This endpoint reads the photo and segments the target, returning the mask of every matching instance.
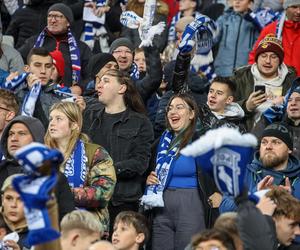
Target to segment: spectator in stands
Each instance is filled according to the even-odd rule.
[[[300,146],[299,142],[300,132],[299,121],[300,123],[300,88],[298,87],[294,89],[293,89],[291,94],[288,100],[287,101],[287,105],[286,114],[283,115],[282,119],[288,124],[289,128],[292,132],[293,136],[293,155],[300,159]],[[264,116],[263,116],[253,129],[251,132],[252,133],[258,138],[260,138],[266,126],[268,126],[271,122]],[[277,121],[277,118],[273,119]]]
[[[144,178],[143,174],[147,171],[150,155],[150,149],[153,138],[153,132],[151,124],[147,117],[144,115],[145,109],[141,98],[132,84],[128,76],[122,72],[114,69],[110,69],[100,78],[96,76],[96,87],[98,94],[98,99],[102,104],[99,109],[86,108],[84,114],[84,130],[93,140],[93,142],[103,146],[109,153],[113,160],[117,177],[117,181],[113,196],[109,206],[111,225],[111,233],[114,220],[117,214],[122,211],[127,210],[137,211],[139,206],[139,200],[143,193]]]
[[[85,88],[85,86],[88,80],[87,64],[91,55],[91,51],[86,44],[80,41],[77,41],[71,31],[70,26],[73,20],[73,14],[71,9],[63,3],[58,3],[53,5],[48,9],[47,20],[47,27],[37,36],[33,36],[26,40],[23,46],[18,48],[24,60],[26,58],[31,48],[43,46],[50,51],[59,50],[62,52],[65,62],[65,71],[64,82],[66,86],[70,87],[72,92],[80,95]]]
[[[61,230],[61,238],[60,238],[62,250],[87,250],[94,242],[98,241],[101,237],[101,230],[100,232],[101,225],[99,221],[94,219],[96,218],[90,212],[83,210],[76,210],[65,215],[60,224]]]
[[[160,0],[156,1],[155,15],[154,13],[153,25],[155,25],[159,23],[159,22],[163,22],[167,23],[167,19],[169,11],[168,5],[164,1]],[[139,33],[137,29],[130,29],[124,26],[123,26],[121,34],[122,37],[125,37],[129,39],[132,43],[134,47],[134,48],[138,48],[141,42],[141,40],[139,36]],[[127,5],[126,8],[127,11],[134,11],[138,16],[143,17],[145,2],[145,0],[129,0]],[[154,45],[157,49],[158,47],[159,52],[162,52],[166,45],[167,41],[168,31],[167,26],[166,26],[163,32],[157,38],[153,40]]]
[[[120,69],[125,72],[129,73],[134,83],[144,102],[145,103],[158,88],[161,82],[162,78],[162,68],[159,53],[156,47],[145,47],[144,49],[147,68],[147,72],[144,78],[140,79],[137,65],[133,63],[133,59],[134,47],[130,40],[126,38],[118,38],[111,44],[110,48],[110,52],[116,59]]]
[[[115,220],[112,238],[112,243],[116,250],[138,250],[142,248],[145,244],[149,238],[149,230],[146,218],[141,214],[136,212],[130,211],[126,211],[119,213]]]
[[[204,231],[197,235],[193,237],[192,241],[192,245],[193,249],[197,250],[200,249],[214,249],[231,250],[235,250],[235,245],[234,247],[233,241],[229,234],[228,234],[224,231],[220,231],[216,229],[210,229]]]
[[[223,126],[238,128],[242,133],[246,132],[244,121],[244,112],[238,103],[234,102],[234,94],[236,90],[235,83],[231,81],[228,77],[216,77],[210,85],[207,99],[207,104],[204,104],[199,107],[199,113],[200,121],[203,127],[202,130],[204,134],[207,130],[217,128]]]
[[[15,117],[18,112],[19,108],[18,103],[14,94],[10,91],[4,89],[0,89],[0,139],[2,135],[2,133],[7,124]]]
[[[37,119],[32,117],[24,116],[16,116],[6,127],[3,132],[1,139],[1,146],[5,159],[1,161],[0,166],[0,185],[2,185],[5,179],[10,175],[23,172],[22,168],[17,161],[15,161],[13,157],[16,151],[22,147],[27,145],[32,142],[37,142],[44,143],[44,138],[45,130],[41,122]],[[61,174],[60,174],[57,182],[55,194],[57,198],[59,205],[59,220],[67,213],[71,211],[75,208],[72,194],[67,182],[66,178]]]
[[[13,36],[14,40],[15,48],[18,49],[23,45],[27,38],[39,34],[47,24],[45,17],[47,16],[47,12],[50,6],[55,3],[62,2],[69,6],[71,8],[74,15],[74,19],[82,19],[82,8],[83,4],[81,0],[46,0],[48,1],[40,0],[28,0],[24,1],[22,0],[18,0],[24,6],[20,6],[12,16],[9,24],[5,32],[5,35]],[[79,35],[81,29],[79,27],[74,25],[78,31]],[[4,1],[13,2],[10,0],[6,0]]]
[[[2,39],[3,37],[1,29],[0,31],[0,67],[1,69],[10,73],[13,72],[17,72],[22,73],[23,71],[24,65],[23,60],[20,54],[17,50],[12,47],[8,45],[3,43]]]
[[[254,43],[259,34],[259,32],[254,25],[249,21],[244,18],[249,11],[253,0],[233,0],[233,7],[226,10],[224,14],[218,18],[217,23],[220,30],[220,34],[218,47],[218,51],[214,61],[215,73],[220,76],[230,76],[233,74],[233,70],[236,68],[247,64],[248,54],[251,50]]]
[[[167,128],[158,142],[153,145],[153,153],[150,167],[152,171],[148,176],[146,181],[147,187],[145,194],[142,198],[142,204],[155,210],[154,211],[152,230],[152,250],[165,249],[183,249],[189,242],[192,235],[212,225],[214,219],[212,215],[213,211],[213,207],[217,207],[221,198],[215,186],[208,176],[204,176],[199,169],[195,160],[191,157],[186,157],[180,154],[180,150],[189,143],[196,137],[197,105],[191,96],[184,94],[176,94],[169,101],[166,114]],[[208,199],[212,199],[212,205],[207,204]],[[202,185],[197,185],[199,181]]]
[[[99,241],[91,245],[88,250],[116,250],[112,244],[108,241],[102,241],[104,240],[100,241]]]
[[[19,176],[16,174],[12,175],[5,179],[1,186],[2,200],[2,209],[1,214],[3,217],[6,225],[7,233],[17,232],[19,236],[19,241],[17,242],[18,246],[13,245],[15,250],[22,249],[30,249],[31,246],[26,242],[26,238],[28,234],[27,224],[24,212],[24,205],[19,194],[15,190],[12,185],[12,181],[14,177]]]
[[[268,187],[272,185],[283,186],[289,190],[294,197],[300,200],[300,182],[298,177],[300,172],[300,167],[299,160],[291,154],[293,149],[293,143],[292,136],[286,124],[276,122],[266,127],[263,132],[260,143],[260,148],[255,154],[254,159],[251,164],[247,165],[245,177],[245,184],[251,193]],[[223,212],[235,210],[235,205],[232,199],[228,198],[227,196],[223,196],[223,199],[219,209]]]
[[[250,66],[246,66],[236,70],[232,79],[236,84],[237,89],[235,95],[235,99],[241,106],[245,112],[247,119],[247,128],[249,132],[259,120],[263,112],[269,107],[276,103],[280,103],[283,101],[282,97],[286,94],[296,76],[293,68],[287,67],[283,61],[284,53],[285,53],[281,45],[281,41],[273,36],[269,36],[260,42],[259,46],[256,51],[255,58],[256,63]],[[263,86],[266,91],[255,91],[256,86]]]
[[[44,48],[33,48],[30,52],[27,59],[27,65],[25,65],[25,72],[30,73],[27,77],[23,79],[23,83],[14,91],[20,104],[22,103],[22,108],[21,112],[24,112],[40,119],[44,126],[48,127],[49,109],[54,103],[58,102],[66,97],[61,93],[56,91],[61,89],[55,84],[51,84],[50,80],[53,72],[53,60],[51,56],[48,51]],[[34,102],[28,100],[30,96],[32,97],[31,91],[33,86],[37,87],[36,84],[40,82],[41,85],[40,93],[33,98]],[[85,104],[81,96],[73,97],[76,103],[80,104],[83,109]]]
[[[81,133],[83,120],[81,110],[77,104],[70,102],[61,102],[53,105],[50,110],[49,126],[45,138],[45,144],[52,148],[58,148],[63,154],[65,159],[60,167],[60,171],[67,177],[69,185],[74,196],[76,207],[80,207],[93,212],[96,218],[100,221],[104,231],[108,233],[109,217],[107,207],[113,193],[116,180],[115,173],[112,160],[106,150],[99,145],[89,143],[85,135]]]
[[[281,40],[282,40],[282,46],[285,52],[283,60],[285,64],[289,66],[293,66],[296,70],[297,76],[300,76],[300,63],[299,59],[300,53],[300,37],[299,33],[300,27],[299,23],[300,21],[300,0],[284,0],[283,5],[285,11],[279,20],[272,23],[265,27],[261,32],[255,44],[253,49],[249,55],[249,63],[255,63],[255,52],[261,41],[265,36],[269,34],[273,34]]]

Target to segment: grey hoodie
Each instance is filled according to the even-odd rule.
[[[45,128],[39,119],[33,117],[18,115],[20,116],[16,116],[12,121],[11,120],[5,128],[2,135],[1,140],[1,147],[5,158],[11,158],[8,153],[7,148],[7,141],[9,133],[9,131],[13,124],[17,123],[21,123],[25,125],[28,129],[33,137],[33,141],[37,142],[44,143]]]

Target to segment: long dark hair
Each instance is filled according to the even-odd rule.
[[[142,99],[139,93],[136,88],[133,84],[132,81],[128,75],[128,74],[122,71],[115,69],[109,69],[103,74],[106,75],[115,77],[120,84],[125,84],[127,88],[124,94],[124,101],[125,105],[134,111],[140,113],[146,114],[147,113]]]
[[[196,102],[192,96],[188,94],[184,93],[178,93],[180,94],[173,95],[170,99],[167,105],[167,108],[175,98],[179,98],[183,100],[189,107],[193,112],[194,110],[194,117],[191,121],[190,125],[184,130],[182,135],[182,139],[180,143],[179,149],[181,149],[183,148],[189,143],[193,136],[195,132],[198,115],[198,107]],[[167,111],[165,114],[166,126],[171,132],[172,130],[172,129],[167,116],[168,115]]]

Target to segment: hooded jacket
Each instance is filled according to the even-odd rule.
[[[245,181],[248,185],[250,192],[256,191],[256,186],[258,182],[268,175],[274,176],[274,185],[284,185],[286,176],[288,177],[292,186],[292,195],[298,199],[300,199],[300,163],[298,159],[292,155],[290,155],[288,161],[286,169],[278,171],[268,168],[263,167],[261,162],[259,159],[259,152],[256,152],[253,162],[247,166],[245,177]]]
[[[256,191],[257,185],[262,179],[268,175],[269,175],[275,178],[273,184],[277,186],[285,184],[285,178],[288,177],[290,181],[292,188],[292,194],[295,198],[300,199],[300,163],[298,159],[292,155],[290,155],[288,161],[286,169],[278,171],[274,170],[270,168],[266,168],[262,166],[262,162],[259,159],[259,152],[255,152],[254,159],[251,164],[248,164],[246,169],[244,182],[250,192],[252,193]],[[219,209],[221,213],[232,211],[235,211],[237,208],[233,198],[228,196],[224,195],[221,203]]]
[[[41,122],[37,118],[25,116],[20,115],[14,118],[5,128],[2,135],[1,140],[1,146],[5,160],[0,161],[0,186],[1,188],[6,178],[11,175],[24,172],[22,168],[17,161],[14,160],[12,156],[8,154],[7,148],[7,144],[9,132],[13,124],[18,123],[22,123],[27,127],[31,134],[34,142],[44,143],[45,128]],[[66,178],[61,172],[58,176],[55,193],[59,207],[59,219],[61,220],[64,215],[69,212],[75,209],[74,199]]]

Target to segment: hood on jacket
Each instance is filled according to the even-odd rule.
[[[247,166],[248,170],[256,174],[261,173],[263,178],[267,175],[270,175],[274,177],[274,180],[275,184],[283,184],[281,183],[285,178],[286,177],[290,177],[288,178],[300,176],[300,163],[298,159],[294,156],[290,154],[288,161],[287,168],[283,170],[277,171],[270,168],[266,168],[262,166],[262,162],[259,159],[259,151],[257,151],[254,156],[254,159],[252,163]]]
[[[238,103],[233,102],[225,106],[224,113],[222,114],[216,114],[214,111],[213,113],[219,118],[217,119],[222,119],[226,117],[230,117],[243,118],[245,116],[245,112],[244,111]]]
[[[1,147],[5,158],[10,158],[12,157],[8,154],[7,147],[7,141],[9,133],[9,131],[13,124],[17,123],[21,123],[25,125],[28,129],[33,137],[33,141],[36,142],[44,143],[45,128],[44,127],[40,120],[36,118],[27,116],[19,115],[20,116],[16,116],[13,120],[8,123],[3,132],[1,139]]]

